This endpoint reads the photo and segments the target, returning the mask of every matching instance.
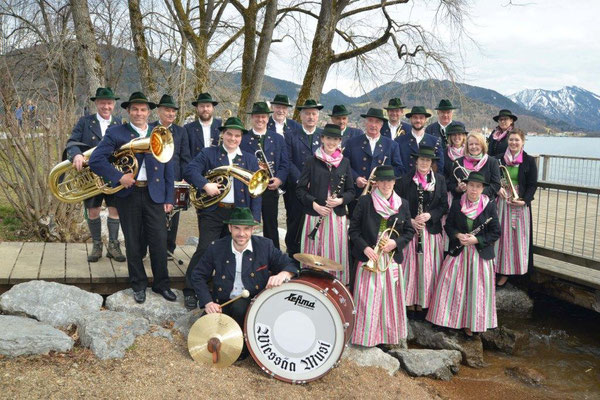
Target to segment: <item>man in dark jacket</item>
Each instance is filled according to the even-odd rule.
[[[388,120],[385,121],[381,128],[381,135],[393,139],[403,135],[409,134],[411,129],[411,125],[401,120],[404,114],[404,110],[406,107],[399,98],[393,98],[388,101],[388,106],[383,108],[387,111],[388,116]]]
[[[446,133],[446,130],[450,124],[455,123],[465,125],[459,121],[453,121],[453,113],[456,107],[452,105],[451,101],[443,98],[435,109],[437,112],[438,121],[428,125],[425,130],[425,133],[438,137],[443,150],[446,149],[448,137]]]
[[[217,145],[219,140],[219,128],[221,125],[222,119],[214,118],[214,109],[219,103],[213,100],[210,93],[200,93],[197,98],[192,104],[195,108],[198,116],[197,120],[187,124],[183,127],[187,130],[189,140],[190,154],[192,159],[204,148]]]
[[[349,115],[353,113],[348,110],[344,105],[334,105],[332,111],[329,115],[333,124],[340,126],[341,131],[342,135],[342,140],[341,147],[344,148],[348,140],[356,136],[364,135],[364,132],[358,128],[348,127],[348,123]]]
[[[288,118],[289,109],[294,106],[291,105],[287,95],[277,94],[271,102],[270,102],[273,113],[267,124],[267,130],[274,131],[285,137],[290,132],[299,128],[300,124],[295,120]]]

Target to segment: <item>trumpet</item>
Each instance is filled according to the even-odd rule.
[[[391,239],[391,235],[395,233],[395,234],[399,236],[399,232],[395,228],[398,219],[395,217],[392,227],[386,229],[381,233],[380,238],[376,245],[375,251],[377,258],[375,261],[369,259],[367,263],[362,265],[363,268],[371,272],[385,272],[389,267],[389,263],[383,269],[379,263],[379,259],[387,242]],[[390,259],[394,260],[393,259],[395,252],[395,250],[390,253]]]
[[[520,200],[518,193],[515,188],[510,177],[510,174],[508,170],[504,165],[500,165],[501,179],[501,185],[505,190],[508,196],[508,201],[516,200]]]
[[[457,160],[454,160],[454,162],[457,166],[453,169],[453,175],[459,184],[460,183],[464,180],[468,178],[470,173],[464,166],[460,165]],[[463,176],[462,178],[458,177],[457,175],[457,171],[461,172]]]
[[[369,176],[367,184],[365,186],[361,195],[362,196],[369,194],[372,190],[372,186],[374,182],[374,179],[375,173],[378,167],[374,167]],[[387,158],[385,155],[381,164],[382,165],[384,165]]]
[[[259,166],[262,169],[267,171],[270,179],[275,177],[275,174],[273,170],[273,166],[274,162],[269,162],[263,149],[259,142],[258,144],[258,148],[255,152],[255,155],[258,160]],[[277,189],[278,195],[283,195],[286,191],[280,188]]]

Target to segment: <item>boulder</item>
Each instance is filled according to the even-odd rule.
[[[397,358],[400,362],[402,367],[409,375],[417,377],[423,376],[443,380],[450,380],[459,370],[462,357],[461,352],[454,350],[402,349],[390,350],[389,354]]]
[[[400,339],[399,343],[397,344],[384,344],[377,346],[386,352],[388,352],[392,350],[396,350],[407,349],[408,347],[407,343],[407,339]]]
[[[147,320],[141,317],[122,312],[106,311],[102,311],[89,314],[80,318],[77,324],[80,341],[83,346],[90,348],[97,357],[101,359],[118,358],[124,357],[126,351],[134,342],[136,337],[147,332],[149,328],[149,324]]]
[[[45,323],[39,322],[33,319],[18,316],[0,315],[0,355],[12,357],[27,355],[46,354],[50,351],[65,352],[72,349],[74,342],[72,338],[63,332]]]
[[[541,386],[545,380],[545,377],[538,371],[532,368],[525,367],[520,366],[508,367],[505,370],[505,374],[521,382],[531,386]]]
[[[87,292],[74,286],[53,282],[35,280],[15,285],[0,297],[0,308],[6,314],[26,315],[56,327],[65,327],[76,322],[79,317],[92,312],[99,311],[103,303],[103,298],[98,294]]]
[[[369,366],[382,368],[392,375],[400,369],[400,362],[394,357],[386,353],[382,350],[376,347],[366,347],[350,345],[345,350],[342,355],[342,359],[347,359],[352,361],[361,366]]]
[[[173,337],[170,330],[160,326],[156,325],[151,325],[149,329],[150,331],[151,336],[158,337],[162,337],[167,339],[171,342],[173,341]]]
[[[483,345],[480,337],[476,335],[471,338],[467,339],[461,330],[440,330],[434,329],[430,323],[422,321],[417,321],[409,320],[409,330],[408,341],[412,341],[425,348],[434,349],[457,350],[462,354],[462,362],[470,367],[481,368],[485,366],[483,358]]]
[[[185,314],[176,319],[173,326],[173,329],[179,331],[187,341],[188,334],[192,326],[203,314],[201,310],[197,309]]]
[[[167,301],[160,295],[155,293],[149,289],[146,290],[146,301],[141,304],[137,303],[133,298],[133,289],[127,289],[115,293],[109,296],[106,300],[106,308],[112,311],[124,312],[136,315],[144,318],[153,324],[162,325],[170,321],[174,321],[182,315],[187,313],[184,303],[184,298],[183,293],[179,290],[173,288],[173,292],[177,295],[177,300],[173,302]]]
[[[508,283],[505,286],[496,290],[496,308],[498,313],[505,313],[525,317],[530,316],[533,309],[534,303],[533,301],[526,292]]]
[[[527,340],[527,335],[521,332],[516,331],[503,327],[497,327],[499,328],[489,330],[481,334],[481,339],[485,349],[501,351],[507,354],[514,354],[518,349],[523,348]]]

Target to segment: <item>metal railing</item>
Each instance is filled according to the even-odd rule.
[[[583,157],[540,154],[535,156],[538,166],[538,180],[541,181],[578,186],[593,187],[600,188],[600,158]]]

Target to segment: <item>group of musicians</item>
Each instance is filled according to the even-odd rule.
[[[217,196],[223,188],[205,177],[214,168],[237,165],[250,171],[269,170],[268,187],[260,197],[250,196],[250,188],[236,178],[229,193],[213,205],[197,210],[199,242],[187,269],[184,302],[189,310],[200,306],[207,312],[227,312],[241,323],[249,301],[238,301],[223,309],[218,305],[248,289],[253,296],[266,287],[278,286],[298,274],[300,265],[292,258],[295,253],[309,253],[341,263],[342,269],[330,273],[352,290],[357,310],[352,343],[365,346],[396,343],[407,334],[407,314],[447,328],[463,329],[467,336],[496,327],[495,290],[512,275],[525,275],[531,260],[531,202],[537,187],[536,161],[524,152],[525,134],[514,125],[518,117],[503,109],[493,119],[499,124],[487,140],[482,134],[467,131],[464,124],[452,119],[455,108],[449,100],[441,100],[437,108],[438,122],[426,125],[431,115],[423,106],[414,106],[403,121],[405,106],[399,98],[390,99],[386,111],[371,107],[362,117],[365,130],[348,127],[349,110],[343,105],[335,105],[324,128],[318,128],[321,104],[311,98],[295,107],[300,111],[300,123],[287,117],[292,105],[286,95],[278,95],[269,103],[255,102],[250,113],[251,129],[247,129],[236,116],[222,121],[214,117],[217,103],[209,93],[201,93],[193,103],[199,119],[182,127],[173,124],[179,107],[168,94],[155,104],[138,91],[120,105],[129,114],[128,123],[116,124],[111,117],[117,98],[110,88],[99,88],[93,98],[98,113],[80,119],[67,144],[67,155],[77,169],[82,167],[81,153],[87,148],[96,147],[89,160],[89,167],[113,186],[122,185],[125,189],[112,196],[100,196],[86,200],[87,219],[94,245],[88,261],[95,262],[102,256],[99,211],[103,200],[108,208],[108,256],[123,262],[117,235],[120,221],[125,240],[126,257],[134,300],[144,303],[148,281],[142,261],[148,247],[154,280],[151,289],[172,302],[177,298],[170,288],[167,263],[174,250],[178,219],[172,218],[167,231],[167,215],[173,211],[174,182],[182,179],[207,196]],[[112,163],[111,155],[134,137],[146,137],[157,124],[170,129],[176,147],[171,161],[161,164],[149,153],[136,154],[140,168],[136,176],[118,171]],[[284,199],[286,210],[286,255],[280,250],[277,217],[280,194]],[[262,221],[264,237],[253,235],[253,228]],[[149,123],[150,112],[158,107],[158,121]]]

